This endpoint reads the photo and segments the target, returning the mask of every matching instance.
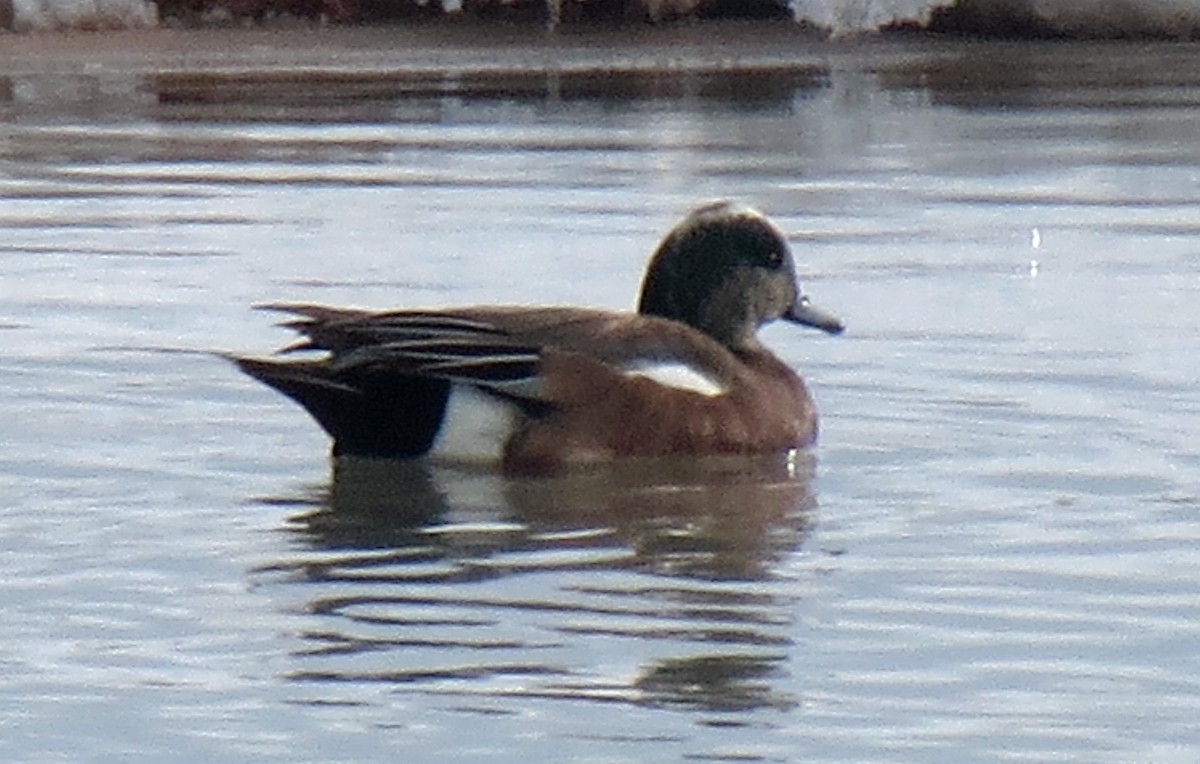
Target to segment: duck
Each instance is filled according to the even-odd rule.
[[[283,325],[301,337],[278,352],[282,357],[228,356],[243,372],[299,403],[331,437],[333,458],[417,459],[434,452],[456,402],[465,398],[492,409],[500,425],[486,433],[501,471],[508,476],[540,476],[629,459],[785,454],[814,445],[818,434],[818,412],[803,378],[760,341],[759,328],[779,320],[836,335],[844,331],[842,319],[815,306],[799,287],[794,259],[785,234],[758,209],[721,199],[692,208],[661,240],[645,271],[636,312],[569,306],[483,305],[451,308],[370,310],[303,303],[273,303],[257,307],[289,315]],[[293,358],[297,353],[319,353],[319,357]]]

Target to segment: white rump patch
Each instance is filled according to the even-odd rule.
[[[660,362],[648,361],[629,368],[626,373],[630,376],[640,376],[669,387],[696,392],[708,396],[716,396],[726,393],[727,389],[712,377],[680,362]]]
[[[468,385],[453,385],[441,427],[431,453],[433,458],[455,462],[465,462],[484,465],[498,463],[502,457],[503,447],[513,430],[515,413],[513,405],[486,394]]]

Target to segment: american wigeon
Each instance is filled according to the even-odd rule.
[[[778,318],[839,334],[844,324],[810,304],[798,288],[792,255],[781,231],[757,211],[721,200],[695,208],[666,235],[651,260],[644,279],[637,313],[574,307],[482,306],[450,309],[373,311],[300,304],[263,306],[299,317],[284,324],[305,338],[283,351],[328,351],[320,359],[296,361],[233,357],[242,370],[302,404],[333,438],[333,454],[407,459],[428,453],[438,439],[453,394],[473,390],[507,411],[508,430],[497,450],[504,472],[515,475],[546,474],[576,465],[603,463],[626,457],[783,453],[815,442],[818,414],[803,379],[759,342],[757,328]],[[653,370],[666,365],[689,370],[693,384],[664,381]]]

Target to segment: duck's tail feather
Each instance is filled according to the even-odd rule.
[[[429,452],[443,421],[451,385],[447,379],[398,376],[394,373],[373,372],[369,369],[333,370],[323,361],[283,361],[232,356],[226,356],[244,372],[300,403],[334,440],[333,454],[388,458],[410,458]]]

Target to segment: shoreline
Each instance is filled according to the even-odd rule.
[[[297,76],[377,76],[424,78],[464,75],[624,73],[697,73],[810,69],[840,58],[909,60],[971,43],[967,40],[919,34],[878,36],[832,42],[819,32],[790,21],[698,21],[656,26],[579,25],[550,31],[533,24],[488,24],[467,21],[360,26],[293,24],[266,27],[151,29],[81,32],[71,31],[0,35],[0,77],[42,74],[81,75],[124,75]]]
[[[832,71],[878,74],[915,82],[927,77],[953,88],[955,81],[998,84],[1038,70],[1040,83],[1089,81],[1098,76],[1177,82],[1200,63],[1200,43],[1161,41],[986,40],[929,33],[898,33],[829,40],[820,32],[789,21],[720,20],[658,25],[579,25],[550,31],[534,24],[461,22],[436,22],[362,26],[302,24],[229,28],[163,28],[84,32],[74,31],[0,35],[0,85],[29,77],[153,78],[163,93],[220,95],[248,88],[261,94],[290,90],[302,94],[307,86],[337,87],[369,94],[377,85],[404,90],[487,90],[497,83],[565,79],[585,83],[612,76],[645,77],[750,73],[766,76],[823,76]]]
[[[791,22],[773,23],[740,21],[702,22],[660,26],[589,26],[551,31],[534,24],[489,24],[461,21],[450,22],[360,26],[295,23],[275,26],[46,32],[0,35],[0,73],[8,76],[39,73],[84,74],[260,73],[309,71],[418,76],[435,74],[618,71],[693,71],[775,67],[811,63],[811,57],[829,52],[831,44],[818,33]]]

